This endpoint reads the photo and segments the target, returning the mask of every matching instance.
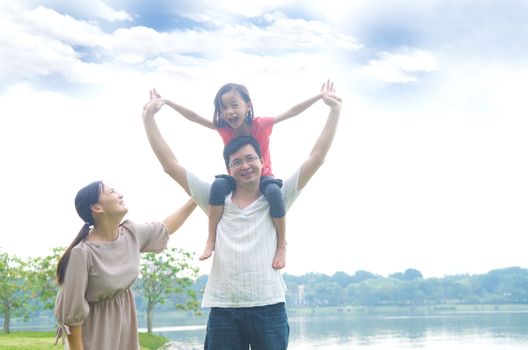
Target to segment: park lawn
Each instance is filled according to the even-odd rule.
[[[0,333],[0,349],[5,350],[59,350],[63,348],[61,342],[56,346],[54,345],[55,337],[55,332],[13,332],[9,334]],[[147,333],[140,333],[140,344],[142,350],[157,350],[168,341],[168,339],[160,336],[145,334]]]
[[[8,334],[0,333],[0,349],[5,350],[57,350],[62,348],[54,345],[55,336],[55,332],[13,332]]]
[[[159,349],[164,345],[169,342],[169,339],[165,337],[146,333],[141,333],[140,331],[139,335],[140,341],[140,345],[142,350],[155,350]]]

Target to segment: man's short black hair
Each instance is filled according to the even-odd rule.
[[[261,150],[260,145],[256,139],[250,136],[237,136],[230,141],[224,148],[223,154],[226,166],[229,167],[230,159],[231,155],[239,150],[243,147],[247,145],[252,145],[255,150],[259,158],[262,158]]]

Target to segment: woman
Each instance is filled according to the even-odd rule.
[[[77,212],[85,224],[59,261],[57,269],[57,278],[60,288],[57,298],[54,312],[59,324],[56,343],[59,337],[67,336],[66,349],[77,350],[139,350],[135,304],[131,286],[138,276],[139,272],[140,252],[159,252],[165,249],[170,235],[180,227],[196,207],[195,201],[190,200],[178,210],[161,222],[139,224],[127,220],[121,222],[128,211],[121,194],[101,181],[97,181],[86,186],[77,193],[75,203]]]

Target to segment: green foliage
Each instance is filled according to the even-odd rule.
[[[28,266],[30,273],[28,279],[32,298],[36,298],[41,304],[39,309],[52,310],[54,306],[55,300],[58,290],[58,286],[56,282],[56,269],[60,258],[65,249],[66,248],[53,248],[50,255],[43,257],[30,258],[28,262]]]
[[[356,283],[371,279],[377,279],[381,278],[381,276],[373,274],[373,273],[367,271],[361,270],[359,270],[355,272],[355,273],[352,277],[352,282],[355,283]]]
[[[484,303],[503,304],[528,303],[528,270],[517,267],[505,268],[507,269],[494,270],[482,275],[461,275],[424,279],[419,270],[409,269],[391,274],[387,278],[364,271],[358,271],[353,275],[349,275],[343,272],[337,272],[333,276],[311,273],[300,276],[283,275],[288,288],[287,295],[288,306],[335,306],[356,305],[360,306],[401,305],[424,305],[454,303]]]
[[[4,333],[9,333],[11,318],[16,317],[26,318],[33,312],[53,309],[58,288],[56,281],[56,267],[64,248],[54,248],[48,256],[31,258],[24,260],[0,251],[0,314],[4,322]],[[197,277],[198,269],[192,265],[192,254],[173,248],[159,254],[149,253],[143,255],[140,270],[141,277],[137,282],[134,288],[146,301],[148,327],[151,333],[154,306],[165,303],[171,297],[175,302],[176,307],[180,309],[197,311],[199,307],[198,292],[194,288],[194,281]]]
[[[144,297],[146,301],[147,317],[147,325],[148,333],[152,333],[153,315],[154,306],[165,303],[171,295],[177,295],[184,296],[176,307],[185,310],[198,310],[199,304],[196,291],[192,287],[195,279],[199,270],[191,264],[192,258],[192,254],[176,248],[170,248],[158,254],[152,253],[143,254],[140,269],[140,277],[134,286],[134,290]]]
[[[48,310],[53,308],[57,289],[55,281],[55,271],[58,261],[60,248],[54,248],[50,256],[31,258],[24,260],[10,255],[4,252],[0,252],[0,313],[3,317],[4,322],[3,327],[4,333],[9,333],[11,318],[16,317],[20,317],[27,318],[32,311],[41,310],[43,309]]]
[[[397,272],[390,275],[388,276],[390,277],[402,280],[409,281],[418,279],[422,279],[423,277],[420,271],[413,269],[408,269],[404,271],[406,272]]]
[[[12,317],[23,317],[27,318],[29,314],[29,309],[27,306],[30,299],[30,290],[28,280],[28,263],[16,257],[0,251],[0,313],[3,317],[3,329],[4,333],[10,333],[10,321]]]

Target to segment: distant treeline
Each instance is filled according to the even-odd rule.
[[[318,273],[309,273],[299,276],[283,274],[287,287],[287,306],[292,307],[344,306],[429,305],[454,304],[528,304],[528,269],[517,267],[510,267],[502,269],[493,270],[485,274],[471,275],[453,275],[440,278],[423,278],[421,272],[415,269],[408,269],[403,272],[397,272],[385,277],[364,270],[357,271],[352,275],[342,272],[337,272],[330,276]],[[51,312],[52,304],[45,308],[35,299],[26,300],[26,307],[30,312],[30,319],[23,322],[48,323],[53,324],[53,317]],[[155,312],[174,311],[176,305],[185,304],[188,299],[186,295],[170,296],[165,304],[155,306]],[[206,274],[196,279],[192,287],[199,301],[208,279]],[[145,298],[136,293],[137,312],[145,314],[147,302]],[[5,321],[5,319],[0,314],[0,321]]]
[[[365,271],[357,271],[353,276],[343,272],[337,272],[331,276],[323,274],[310,273],[301,276],[283,275],[288,288],[287,301],[290,306],[306,306],[385,305],[421,305],[450,303],[473,304],[528,304],[528,269],[517,267],[512,267],[501,269],[493,270],[485,274],[475,275],[454,275],[441,278],[423,278],[421,272],[415,269],[408,269],[403,272],[398,272],[385,277]]]
[[[287,286],[287,305],[291,307],[340,306],[366,305],[370,306],[391,305],[407,305],[460,304],[528,304],[528,269],[517,267],[512,267],[501,269],[493,270],[485,274],[471,275],[453,275],[440,278],[423,278],[421,272],[415,269],[408,269],[403,272],[397,272],[385,277],[366,271],[360,270],[351,275],[344,272],[337,272],[331,276],[318,273],[309,273],[299,276],[284,274],[284,279]],[[202,275],[195,281],[194,288],[200,295],[207,281],[207,275]],[[160,308],[170,310],[170,303]],[[138,309],[144,303],[138,298]]]

